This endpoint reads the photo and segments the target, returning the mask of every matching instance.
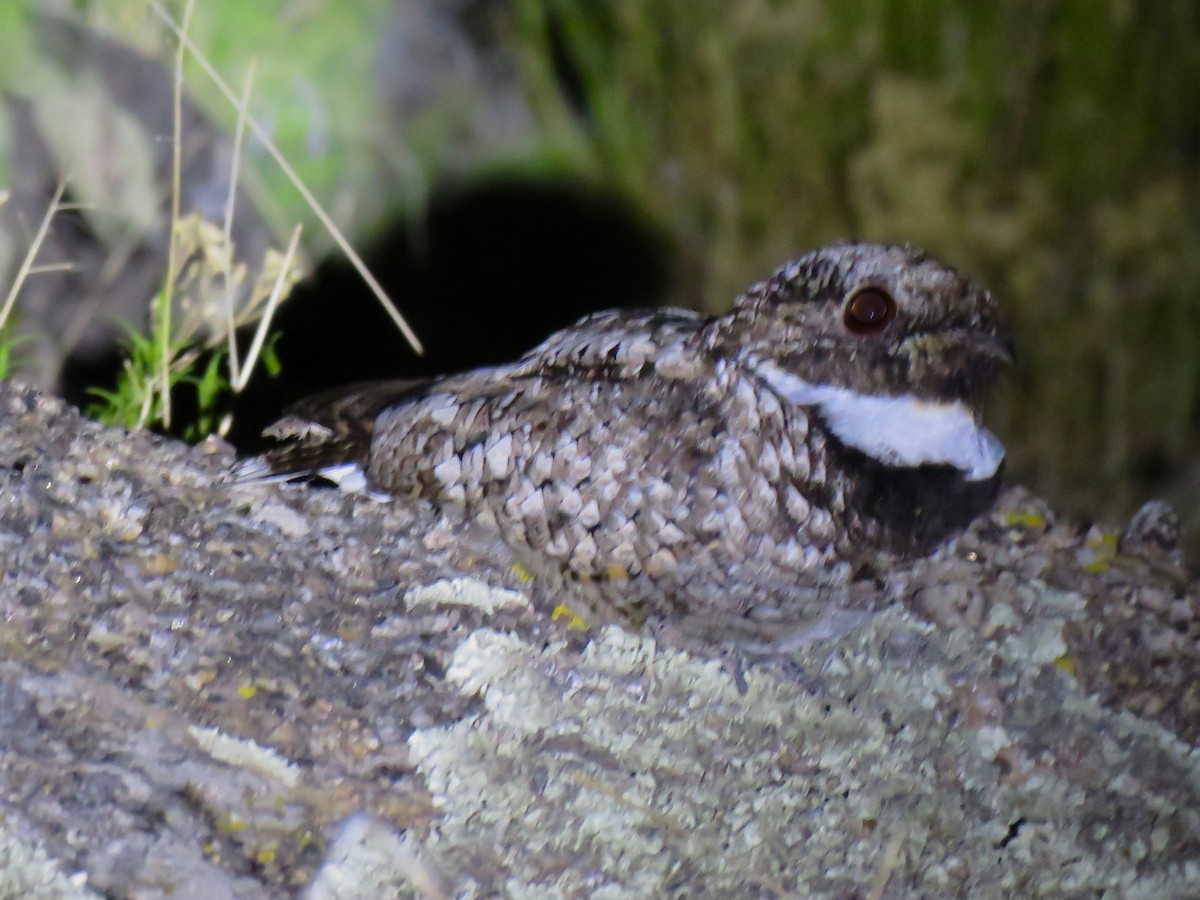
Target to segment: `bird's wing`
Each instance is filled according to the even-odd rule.
[[[352,491],[364,490],[378,416],[387,411],[390,418],[411,418],[416,430],[430,397],[474,398],[481,402],[500,401],[506,395],[530,385],[530,379],[568,384],[638,378],[645,374],[646,359],[654,348],[643,336],[662,330],[664,339],[672,329],[694,331],[703,318],[685,310],[608,311],[587,317],[571,328],[558,332],[514,363],[438,379],[376,381],[327,391],[307,398],[286,409],[284,416],[262,433],[277,443],[263,454],[240,461],[231,474],[236,481],[272,482],[321,475]],[[387,483],[384,489],[395,489],[398,485]]]
[[[446,488],[448,474],[455,470],[451,455],[474,460],[480,447],[489,447],[509,436],[518,445],[514,465],[538,455],[566,456],[566,444],[580,437],[589,445],[628,444],[639,421],[650,427],[668,426],[678,406],[696,407],[682,397],[707,384],[712,363],[698,347],[697,333],[705,320],[697,314],[680,310],[658,310],[640,313],[624,311],[593,315],[551,337],[518,361],[436,380],[383,409],[377,418],[368,464],[370,480],[383,490],[439,497]],[[502,450],[495,450],[487,472],[475,473],[488,482],[500,482],[494,471]],[[474,477],[465,467],[461,472],[464,483]],[[436,475],[432,470],[447,463]],[[518,477],[514,468],[507,477]]]

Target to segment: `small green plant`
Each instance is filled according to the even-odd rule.
[[[166,401],[158,376],[164,365],[162,346],[155,337],[142,335],[136,327],[127,325],[124,343],[127,353],[121,377],[113,390],[92,387],[88,392],[99,398],[99,402],[89,406],[85,413],[107,424],[133,429],[143,427],[148,423],[162,420]],[[196,379],[180,366],[182,344],[168,345],[168,353],[174,360],[165,364],[169,373],[167,385],[169,389],[182,382]]]
[[[27,343],[33,339],[29,336],[11,334],[4,328],[0,326],[0,381],[6,380],[11,376],[13,369],[13,352],[20,344]]]
[[[180,430],[186,439],[198,439],[211,432],[226,433],[229,423],[219,412],[227,396],[244,388],[254,367],[261,361],[269,374],[278,374],[280,364],[273,348],[278,334],[268,335],[272,313],[300,276],[293,261],[300,233],[294,232],[286,252],[269,251],[254,282],[248,285],[249,271],[244,263],[234,264],[228,233],[194,214],[175,221],[172,231],[173,250],[163,286],[152,302],[151,330],[148,335],[132,323],[126,323],[124,345],[127,357],[115,388],[90,390],[98,401],[87,408],[87,414],[105,423],[135,429],[150,427],[172,428],[172,396],[178,387],[190,385],[196,390],[195,417]],[[245,359],[239,356],[232,334],[257,318],[259,324]],[[247,296],[234,313],[230,293],[240,290]],[[207,356],[202,372],[195,367]]]
[[[92,388],[88,391],[98,399],[84,411],[87,415],[109,425],[135,429],[154,423],[163,423],[166,398],[161,389],[160,373],[165,369],[168,373],[167,389],[173,392],[182,386],[192,386],[196,400],[194,416],[182,432],[185,440],[196,441],[211,433],[223,433],[229,425],[222,404],[235,391],[228,377],[227,353],[222,347],[213,351],[201,371],[195,370],[202,354],[194,347],[178,341],[167,344],[168,360],[162,357],[162,344],[155,335],[143,335],[135,326],[127,325],[125,341],[126,358],[121,375],[114,389]],[[280,364],[274,348],[278,332],[264,342],[259,358],[266,371],[273,376],[280,372]],[[0,343],[0,366],[4,365],[6,346]]]

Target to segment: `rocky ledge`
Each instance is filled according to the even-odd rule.
[[[217,441],[197,448],[96,426],[59,402],[16,385],[0,386],[0,897],[690,896],[1196,896],[1200,891],[1200,590],[1177,556],[1170,511],[1152,503],[1121,533],[1062,520],[1022,489],[1007,489],[996,511],[933,557],[880,576],[878,611],[849,633],[743,669],[614,628],[587,631],[530,603],[521,572],[491,540],[442,523],[430,510],[301,486],[236,486],[222,479],[233,455]]]

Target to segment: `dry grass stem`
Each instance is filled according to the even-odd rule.
[[[180,43],[177,51],[174,75],[172,168],[171,225],[168,247],[167,277],[158,298],[155,320],[155,327],[158,333],[160,358],[159,376],[162,399],[162,420],[164,427],[169,428],[171,423],[170,375],[171,363],[171,323],[174,286],[178,268],[176,236],[176,226],[180,219],[181,178],[182,162],[182,111],[183,67],[185,56],[184,40],[194,9],[194,0],[188,0],[184,10]]]
[[[417,354],[424,353],[422,344],[376,279],[336,225],[259,123],[245,110],[245,106],[199,49],[192,43],[184,27],[176,23],[158,0],[150,0],[150,6],[179,39],[181,48],[186,48],[228,101],[244,116],[251,130],[284,173],[329,234],[382,305]]]
[[[53,196],[42,218],[5,299],[4,305],[0,310],[0,329],[5,325],[26,278],[39,271],[57,270],[63,264],[34,268],[34,262],[49,231],[50,224],[55,214],[61,209],[60,202],[66,189],[66,178],[60,180]]]
[[[232,230],[236,198],[241,155],[245,132],[246,115],[257,63],[251,58],[244,81],[235,132],[229,187],[225,206],[223,239],[225,254],[225,300],[227,348],[230,371],[230,381],[236,392],[243,383],[236,345],[234,301],[233,247]],[[268,309],[273,313],[273,306]]]
[[[260,319],[239,380],[231,378],[232,387],[235,392],[242,390],[245,386],[261,351],[275,311],[287,292],[289,273],[293,271],[294,258],[298,248],[301,231],[301,225],[295,225],[264,311]]]

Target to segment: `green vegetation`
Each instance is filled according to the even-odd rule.
[[[227,284],[233,291],[247,279],[245,264],[232,265],[232,249],[218,228],[194,214],[174,222],[172,262],[161,290],[154,300],[151,333],[145,336],[134,325],[126,325],[126,360],[115,390],[92,389],[99,401],[88,408],[87,414],[104,422],[128,428],[171,427],[171,401],[178,386],[188,385],[195,389],[195,414],[181,432],[189,440],[198,440],[210,433],[225,433],[228,423],[220,416],[224,400],[244,386],[253,367],[260,362],[272,376],[279,373],[279,363],[272,348],[277,335],[269,335],[270,314],[294,284],[299,274],[292,264],[296,234],[285,255],[271,250],[245,304],[235,312],[210,300]],[[258,336],[244,360],[230,339],[235,326],[259,320]],[[210,351],[202,372],[196,371],[205,349]],[[225,315],[233,317],[227,328],[222,320]]]
[[[100,401],[87,408],[86,414],[108,424],[130,429],[141,428],[151,423],[162,423],[166,409],[166,392],[160,391],[159,372],[165,367],[168,372],[168,390],[185,383],[195,384],[204,397],[201,407],[201,418],[210,419],[216,396],[229,382],[219,374],[219,355],[214,357],[201,378],[191,375],[191,367],[178,364],[185,346],[175,342],[168,344],[168,358],[164,359],[160,342],[156,336],[143,336],[135,326],[129,326],[126,330],[124,371],[117,387],[112,391],[96,388],[90,390]]]
[[[125,339],[126,358],[122,375],[114,390],[90,389],[98,400],[84,411],[89,416],[110,425],[132,429],[163,423],[165,412],[165,395],[160,389],[159,373],[165,368],[168,372],[168,387],[173,394],[180,386],[187,385],[195,390],[195,411],[182,432],[184,439],[197,442],[209,434],[222,432],[224,428],[222,403],[234,390],[227,374],[227,356],[222,349],[209,356],[202,372],[196,372],[198,356],[190,346],[176,342],[169,345],[169,358],[164,361],[158,336],[144,336],[130,326]],[[271,375],[279,374],[279,363],[273,352],[271,340],[263,348],[262,363]],[[6,360],[5,347],[0,343],[0,372]]]
[[[0,327],[0,381],[9,378],[13,370],[14,361],[13,356],[14,352],[19,345],[30,339],[19,336],[10,335],[6,329]]]

